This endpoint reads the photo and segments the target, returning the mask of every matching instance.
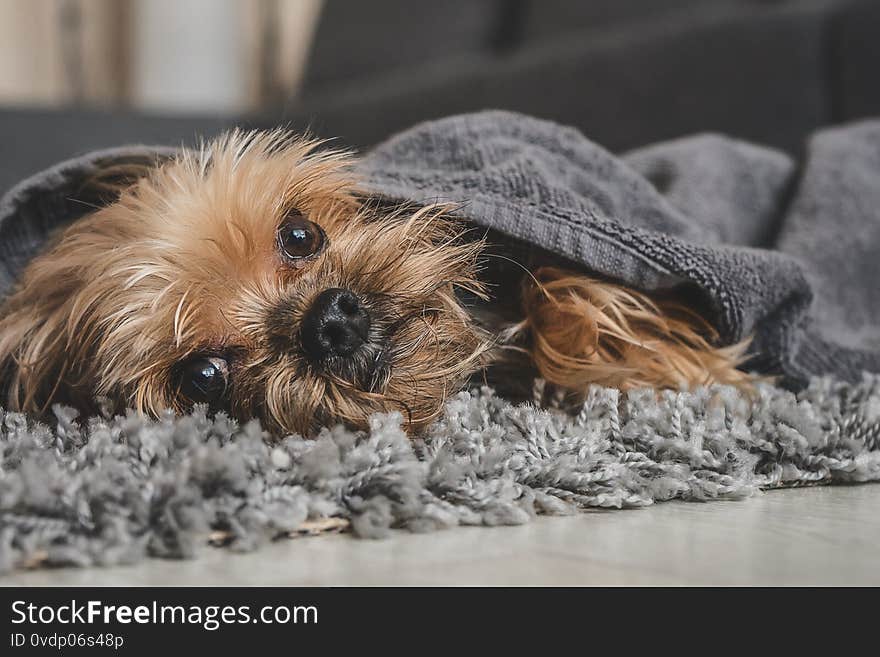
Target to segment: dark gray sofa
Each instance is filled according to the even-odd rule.
[[[17,179],[45,165],[84,150],[131,141],[177,143],[236,124],[264,127],[285,123],[339,139],[344,144],[364,148],[413,123],[444,115],[487,108],[516,110],[574,125],[594,140],[616,151],[696,131],[717,131],[795,151],[805,134],[819,126],[880,113],[880,85],[876,84],[880,50],[880,0],[451,0],[425,4],[402,0],[327,0],[321,17],[301,99],[252,116],[160,117],[120,112],[0,110],[0,187],[5,189]]]

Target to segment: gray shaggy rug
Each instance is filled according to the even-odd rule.
[[[484,388],[458,394],[449,401],[444,414],[420,439],[412,440],[401,431],[399,415],[376,415],[367,433],[327,428],[310,441],[294,435],[272,444],[255,421],[241,426],[222,415],[211,418],[200,408],[190,415],[151,421],[132,415],[79,422],[71,409],[56,408],[57,425],[51,429],[15,413],[0,413],[0,572],[35,566],[94,566],[136,562],[146,557],[189,558],[208,546],[210,537],[235,550],[254,550],[265,542],[309,526],[327,526],[336,517],[359,537],[380,538],[396,528],[421,532],[459,525],[525,524],[537,514],[565,514],[588,508],[627,509],[673,500],[743,499],[762,489],[812,484],[865,482],[880,479],[880,376],[866,374],[858,384],[816,378],[798,395],[766,384],[750,399],[731,388],[715,387],[682,393],[594,388],[584,406],[569,413],[528,404],[514,406]],[[536,397],[554,403],[537,381]]]

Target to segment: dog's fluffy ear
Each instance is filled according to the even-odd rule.
[[[660,298],[654,299],[629,288],[548,266],[535,272],[534,280],[527,279],[523,295],[524,320],[516,329],[528,341],[528,350],[541,376],[549,382],[572,391],[585,393],[592,383],[626,390],[634,387],[683,388],[714,383],[729,384],[749,388],[753,378],[737,368],[744,360],[749,341],[727,346],[716,346],[717,332],[704,318],[674,299]]]
[[[53,256],[53,247],[66,230],[62,225],[48,240],[41,253],[32,260],[9,295],[0,301],[0,406],[12,410],[43,412],[56,401],[84,406],[91,405],[92,399],[79,399],[77,392],[82,372],[74,371],[73,364],[83,355],[71,353],[71,318],[78,311],[76,307],[77,291],[81,285],[75,264]],[[159,163],[155,156],[117,158],[103,162],[78,181],[72,195],[67,199],[87,209],[87,215],[115,202],[123,191],[151,173]]]
[[[38,273],[18,288],[0,310],[0,337],[0,404],[10,410],[42,412],[53,402],[69,376],[65,347],[68,341],[61,313],[64,298],[73,295],[73,280],[62,278],[52,280]]]

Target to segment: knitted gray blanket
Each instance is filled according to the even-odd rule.
[[[459,202],[467,219],[631,286],[649,290],[683,285],[702,297],[724,341],[733,342],[753,335],[754,368],[782,375],[784,385],[802,388],[810,376],[830,374],[856,382],[863,370],[880,371],[880,119],[820,131],[809,140],[804,161],[799,164],[782,152],[715,135],[700,135],[651,146],[618,158],[570,128],[507,112],[484,112],[423,123],[375,148],[359,166],[372,193],[421,202],[439,200]]]
[[[801,164],[782,152],[715,135],[701,135],[652,146],[617,157],[570,128],[516,114],[491,111],[422,123],[372,150],[357,165],[365,190],[375,195],[417,202],[446,201],[461,203],[461,216],[531,250],[540,249],[568,262],[643,290],[680,286],[699,297],[725,343],[754,336],[752,368],[782,375],[785,386],[800,389],[812,375],[830,375],[856,382],[863,371],[880,372],[880,133],[880,119],[824,130],[811,137]],[[91,153],[59,164],[20,183],[0,199],[0,299],[11,289],[25,264],[42,249],[53,231],[92,210],[95,199],[78,199],[81,182],[102,166],[125,160],[171,156],[172,148],[132,146]]]
[[[78,419],[70,409],[56,408],[57,424],[50,428],[18,414],[0,412],[0,571],[32,565],[89,565],[133,562],[146,556],[189,557],[212,537],[243,551],[322,518],[344,518],[358,536],[379,537],[392,528],[423,531],[461,524],[524,523],[538,513],[568,513],[578,509],[635,507],[672,499],[702,500],[745,497],[764,487],[880,480],[880,264],[880,121],[819,132],[810,142],[800,168],[785,154],[716,136],[693,137],[615,157],[568,128],[509,113],[489,112],[422,124],[375,149],[359,165],[366,189],[382,196],[419,202],[446,200],[461,202],[464,217],[523,244],[645,290],[683,285],[700,296],[725,341],[754,335],[755,368],[781,374],[786,388],[761,385],[754,400],[723,387],[679,392],[593,390],[583,407],[571,414],[530,404],[514,406],[483,388],[452,397],[443,416],[415,441],[403,434],[398,416],[376,416],[367,433],[327,427],[313,441],[294,436],[272,445],[255,422],[242,426],[198,408],[189,416],[151,421],[133,416]],[[54,228],[80,216],[88,207],[71,199],[79,181],[101,163],[158,152],[144,147],[85,155],[27,180],[0,199],[0,297]]]

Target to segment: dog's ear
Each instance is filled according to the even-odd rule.
[[[20,284],[0,308],[0,405],[12,410],[42,413],[54,402],[59,401],[78,405],[75,382],[80,373],[71,371],[70,363],[75,362],[76,355],[71,352],[69,318],[75,304],[76,294],[79,285],[75,272],[61,263],[50,261],[46,254],[31,263]]]
[[[56,401],[83,406],[76,393],[83,372],[72,371],[72,363],[88,361],[71,351],[71,344],[84,342],[71,340],[72,317],[84,310],[77,294],[82,285],[75,261],[54,250],[59,238],[71,225],[116,201],[122,192],[145,177],[170,156],[170,151],[135,150],[67,162],[18,186],[4,200],[11,211],[0,219],[0,233],[10,236],[0,249],[0,406],[12,410],[43,412]]]

